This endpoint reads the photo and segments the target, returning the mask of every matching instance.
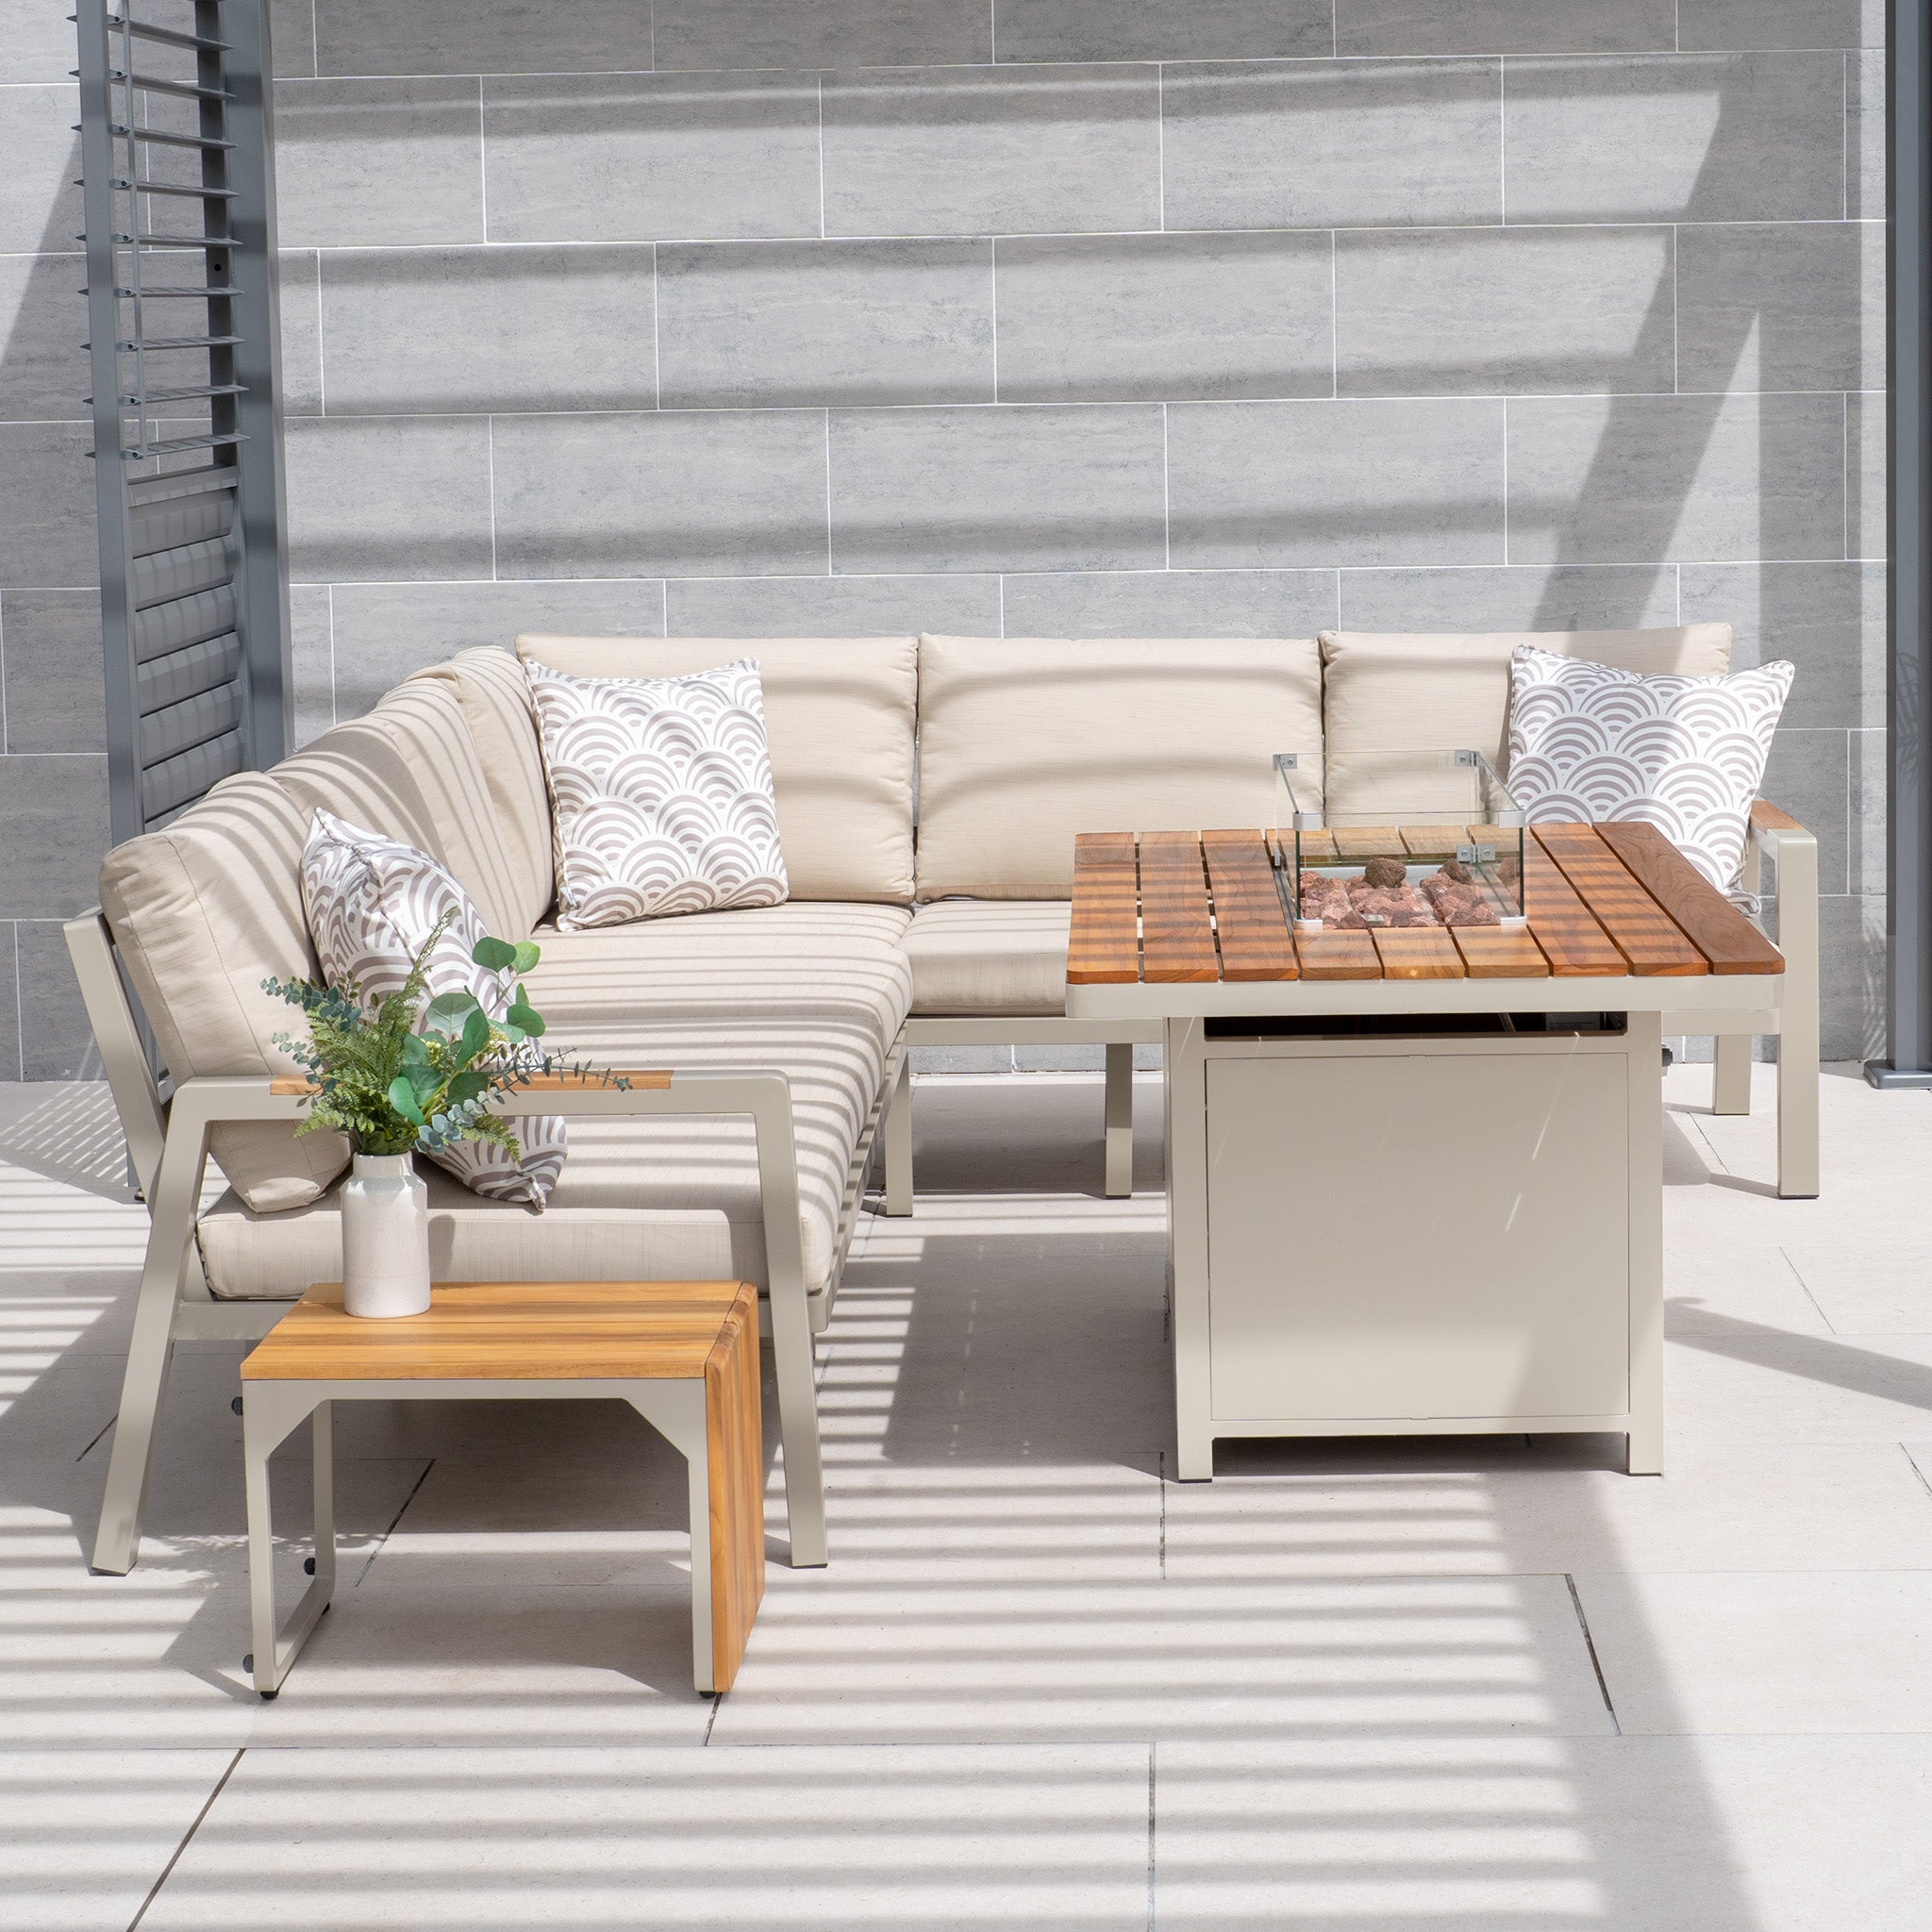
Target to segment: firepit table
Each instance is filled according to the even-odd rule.
[[[1624,1433],[1631,1474],[1661,1470],[1661,1013],[1776,1011],[1785,991],[1782,955],[1651,826],[1538,824],[1524,849],[1524,925],[1298,932],[1285,908],[1270,832],[1256,830],[1085,835],[1077,841],[1067,984],[1069,1017],[1165,1022],[1171,1282],[1179,1476],[1211,1478],[1215,1441],[1234,1437],[1591,1431]]]

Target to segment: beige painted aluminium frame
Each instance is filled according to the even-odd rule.
[[[908,1046],[1102,1045],[1105,1049],[1104,1133],[1104,1195],[1123,1199],[1132,1194],[1132,1108],[1133,1048],[1140,1044],[1160,1044],[1164,1036],[1158,1021],[1072,1019],[1062,1016],[915,1016],[906,1023]],[[882,1211],[889,1217],[909,1216],[914,1210],[912,1131],[912,1076],[908,1057],[891,1092],[883,1137],[885,1183]]]
[[[275,1698],[297,1655],[330,1604],[336,1574],[331,1405],[348,1400],[621,1400],[648,1421],[686,1458],[690,1520],[693,1678],[698,1692],[716,1691],[711,1607],[712,1540],[720,1528],[711,1520],[705,1382],[701,1374],[692,1379],[399,1379],[252,1380],[242,1384],[244,1463],[247,1508],[253,1681],[262,1698]],[[313,1441],[313,1578],[285,1626],[276,1626],[269,1460],[275,1448],[306,1420],[311,1421]]]
[[[1761,824],[1753,819],[1742,887],[1756,897],[1763,857],[1774,864],[1775,942],[1785,958],[1784,996],[1776,1008],[1711,1013],[1665,1008],[1662,1033],[1714,1038],[1712,1112],[1721,1115],[1749,1114],[1754,1035],[1774,1035],[1779,1041],[1776,1079],[1777,1138],[1777,1191],[1780,1198],[1815,1199],[1821,1187],[1820,1112],[1820,929],[1817,837],[1806,829]],[[1736,988],[1741,980],[1725,976],[1718,983]]]

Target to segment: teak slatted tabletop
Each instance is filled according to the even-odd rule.
[[[1781,998],[1784,961],[1777,949],[1658,832],[1646,824],[1533,825],[1524,842],[1524,925],[1297,930],[1278,893],[1270,833],[1257,829],[1091,834],[1076,839],[1068,979],[1068,1013],[1082,1016],[1421,1010],[1770,1010]],[[1374,828],[1369,841],[1386,852],[1390,828]]]

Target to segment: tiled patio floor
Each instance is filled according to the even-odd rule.
[[[593,1405],[355,1409],[338,1424],[350,1555],[335,1605],[276,1704],[250,1690],[234,1346],[206,1344],[177,1357],[142,1564],[123,1580],[86,1573],[144,1217],[125,1200],[102,1090],[6,1089],[0,1115],[0,1928],[143,1930],[614,1927],[1314,1928],[1314,1932],[1924,1932],[1932,1903],[1932,1095],[1875,1095],[1842,1068],[1826,1080],[1824,1199],[1772,1199],[1772,1117],[1710,1118],[1706,1070],[1668,1080],[1669,1474],[1625,1478],[1610,1440],[1472,1439],[1227,1449],[1212,1487],[1163,1481],[1169,1458],[1156,1083],[1141,1085],[1141,1195],[1098,1200],[1098,1083],[1066,1076],[931,1080],[920,1091],[921,1213],[863,1227],[824,1355],[834,1561],[824,1572],[773,1569],[739,1686],[716,1704],[690,1690],[680,1469],[636,1418]]]

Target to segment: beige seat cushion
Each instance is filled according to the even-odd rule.
[[[1315,640],[1059,640],[923,637],[920,641],[920,809],[918,883],[922,902],[958,896],[1029,900],[1066,898],[1071,894],[1074,835],[1085,832],[1260,825],[1274,823],[1274,753],[1321,750],[1320,660]]]
[[[1376,811],[1426,802],[1387,795],[1392,783],[1387,760],[1373,754],[1424,748],[1476,749],[1506,777],[1510,658],[1515,647],[1525,644],[1641,674],[1720,675],[1728,669],[1732,632],[1724,623],[1646,630],[1429,635],[1322,632],[1326,807],[1338,812]]]
[[[300,898],[299,870],[308,817],[271,775],[249,773],[229,778],[165,827],[110,850],[99,874],[102,905],[142,1010],[152,1024],[164,1064],[176,1076],[292,1074],[296,1064],[270,1042],[275,1033],[294,1030],[300,1013],[260,991],[265,977],[313,976],[317,970]],[[314,1200],[347,1163],[347,1143],[332,1134],[294,1138],[291,1125],[234,1124],[212,1130],[213,1156],[242,1197],[264,1211],[291,1208]]]
[[[896,908],[791,903],[775,908],[708,914],[575,934],[539,933],[544,958],[527,981],[532,999],[550,1024],[548,1041],[603,1064],[698,1070],[776,1068],[791,1080],[807,1288],[823,1293],[836,1266],[839,1216],[854,1150],[883,1084],[886,1061],[910,1005],[910,974],[899,942],[909,915]],[[445,1280],[766,1278],[754,1136],[748,1119],[672,1117],[630,1122],[586,1118],[571,1122],[569,1158],[544,1214],[477,1197],[428,1169],[433,1270]],[[340,1273],[340,1233],[334,1195],[290,1215],[255,1215],[231,1192],[202,1217],[199,1242],[212,1291],[225,1298],[288,1297]]]
[[[904,942],[912,974],[912,1012],[921,1015],[1059,1015],[1065,1011],[1065,982],[1071,908],[1066,901],[949,900],[918,907]]]
[[[518,654],[575,676],[659,678],[716,668],[749,656],[758,659],[784,861],[793,899],[908,904],[913,896],[912,815],[916,651],[913,638],[742,640],[586,638],[529,633],[517,638]]]
[[[419,672],[409,680],[446,683],[458,696],[479,758],[508,869],[520,938],[548,917],[554,894],[553,856],[549,804],[538,730],[528,687],[518,659],[508,648],[478,647],[464,651],[449,662]]]

